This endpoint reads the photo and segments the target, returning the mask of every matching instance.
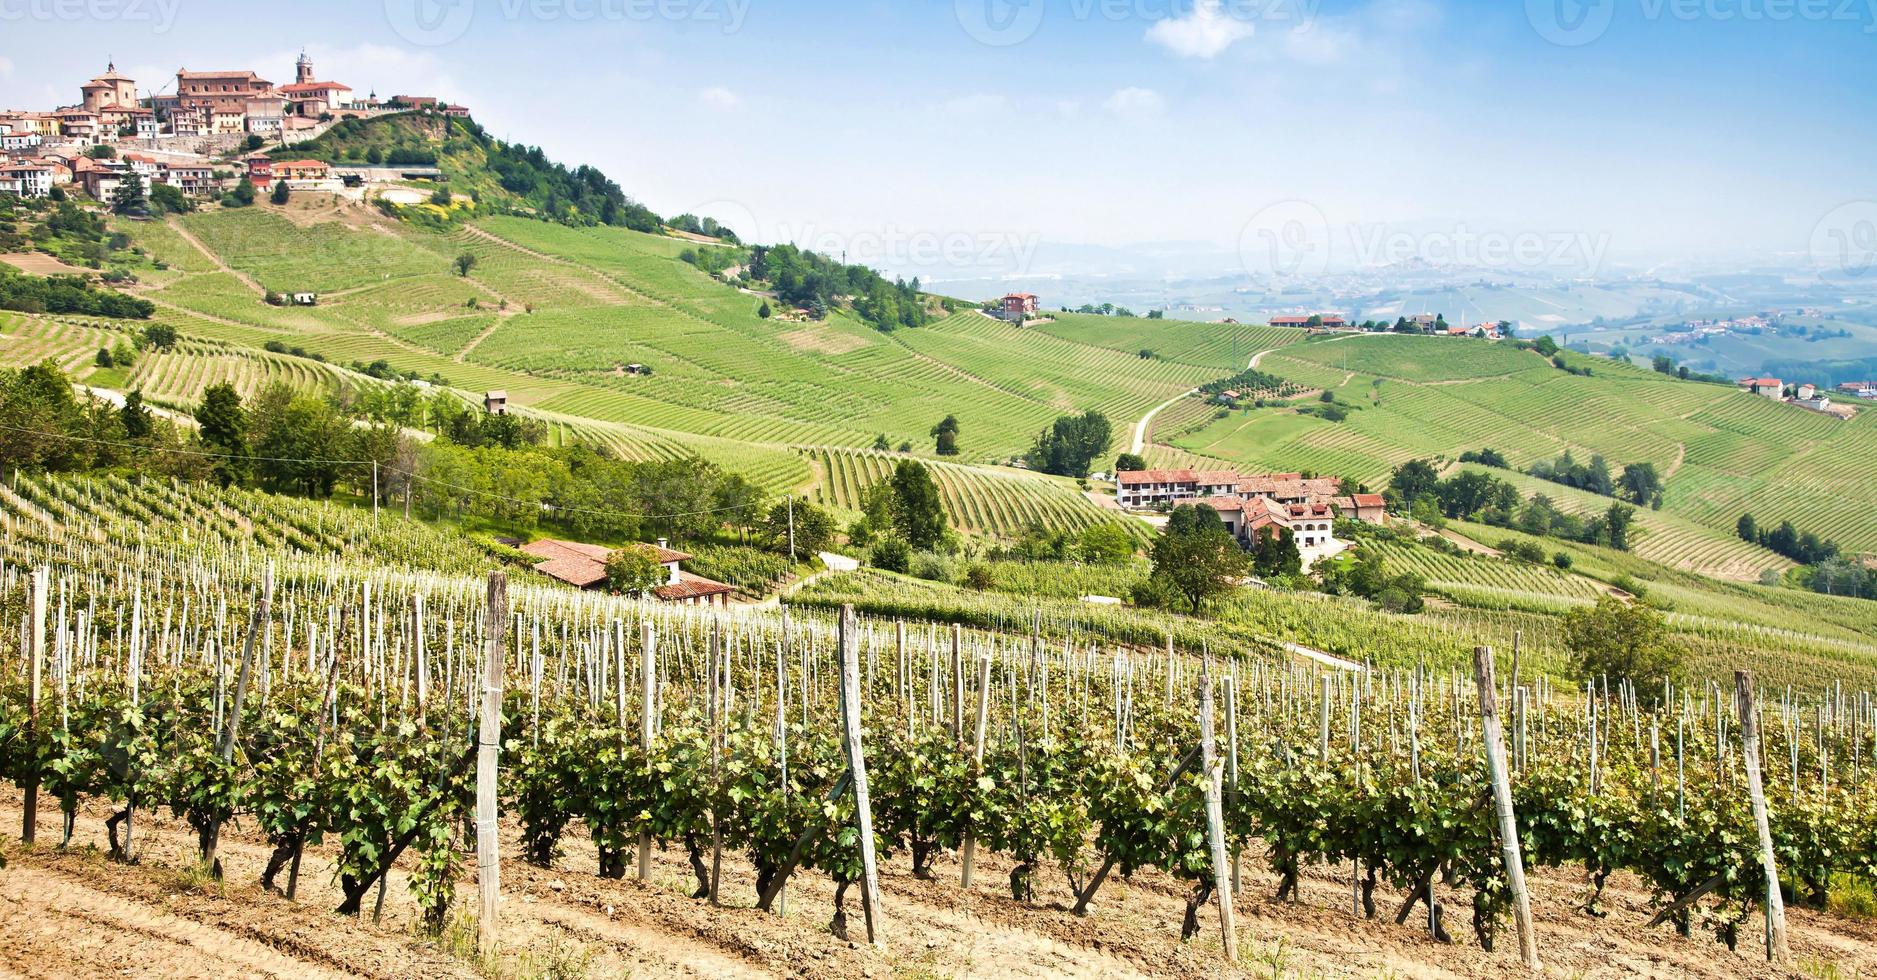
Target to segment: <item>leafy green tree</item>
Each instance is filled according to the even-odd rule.
[[[1542,335],[1533,342],[1533,349],[1545,357],[1553,357],[1557,355],[1561,348],[1550,335]]]
[[[112,193],[110,205],[113,213],[125,216],[146,216],[149,212],[145,188],[142,178],[134,172],[125,173],[116,189]]]
[[[1640,602],[1627,604],[1607,596],[1600,598],[1594,607],[1581,608],[1564,615],[1563,624],[1572,675],[1580,680],[1603,677],[1631,681],[1640,696],[1652,702],[1660,699],[1664,681],[1679,677],[1686,654],[1673,639],[1661,614]]]
[[[904,574],[910,570],[912,550],[908,543],[897,537],[887,537],[876,543],[869,553],[869,561],[874,567],[887,571]]]
[[[148,439],[152,432],[152,421],[150,412],[144,408],[142,395],[137,389],[127,393],[124,405],[119,411],[126,437],[132,440]]]
[[[1129,452],[1120,454],[1115,463],[1115,470],[1117,474],[1122,472],[1141,471],[1148,469],[1147,460],[1141,455]]]
[[[1609,546],[1617,550],[1625,551],[1629,550],[1628,534],[1633,521],[1634,509],[1616,502],[1608,510],[1602,519],[1609,538]]]
[[[1625,466],[1617,485],[1628,499],[1641,506],[1651,506],[1659,509],[1666,490],[1652,463],[1635,463]]]
[[[1208,599],[1231,592],[1247,569],[1246,556],[1214,510],[1206,506],[1184,505],[1174,510],[1165,529],[1154,545],[1152,578],[1167,592],[1183,598],[1195,615]]]
[[[238,457],[247,455],[247,419],[240,394],[229,384],[224,382],[206,388],[202,401],[195,411],[201,441],[212,452]],[[245,484],[249,473],[248,462],[245,458],[216,458],[213,465],[214,476],[224,487]]]
[[[1760,544],[1761,538],[1755,519],[1750,513],[1744,513],[1739,519],[1736,526],[1737,535],[1744,541],[1755,544]]]
[[[795,551],[798,556],[811,556],[829,549],[834,543],[838,527],[836,520],[824,510],[807,501],[796,501],[793,506],[793,536]],[[790,540],[790,503],[785,501],[773,504],[761,524],[760,533],[773,550],[787,553]]]
[[[605,562],[606,583],[609,591],[625,595],[641,595],[662,584],[666,578],[664,566],[658,561],[656,553],[648,546],[640,544],[612,551]]]
[[[1040,434],[1028,456],[1031,467],[1056,475],[1080,477],[1088,476],[1094,460],[1106,451],[1112,439],[1112,428],[1105,416],[1098,411],[1090,411],[1078,416],[1065,416],[1057,419],[1051,427]]]
[[[1300,551],[1296,545],[1294,533],[1287,528],[1267,526],[1259,529],[1255,536],[1252,553],[1252,565],[1257,574],[1266,578],[1276,578],[1301,574],[1302,562]]]
[[[891,445],[887,437],[883,432],[877,435],[872,447],[876,451],[883,452],[890,451]]]
[[[452,263],[458,277],[466,277],[478,264],[478,257],[472,253],[465,252],[458,255]]]
[[[1076,555],[1084,562],[1100,565],[1123,565],[1135,555],[1135,543],[1122,526],[1111,521],[1092,525],[1083,531],[1076,544]]]
[[[249,177],[243,176],[239,181],[235,189],[223,200],[225,204],[231,199],[234,207],[245,207],[250,206],[254,203],[256,196],[256,190]]]
[[[149,189],[149,201],[151,212],[158,214],[186,214],[196,210],[196,202],[176,187],[168,184],[156,184]]]
[[[1399,510],[1410,510],[1419,500],[1433,497],[1440,481],[1438,471],[1430,460],[1412,460],[1397,467],[1394,471],[1386,494],[1393,508]]]
[[[94,358],[94,363],[97,367],[107,369],[114,367],[115,364],[112,353],[108,348],[100,348]]]
[[[930,434],[935,440],[937,454],[943,456],[954,456],[959,454],[958,441],[960,426],[955,416],[949,414],[931,430]]]
[[[758,314],[759,318],[764,319],[770,319],[774,313],[768,301],[764,301],[759,307]]]
[[[291,190],[286,180],[275,180],[270,195],[270,202],[277,206],[283,206],[290,202]]]
[[[903,459],[896,467],[891,479],[893,524],[906,543],[916,550],[931,550],[939,547],[947,536],[947,522],[939,491],[924,463]]]

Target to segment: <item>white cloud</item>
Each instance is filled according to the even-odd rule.
[[[1126,87],[1118,90],[1103,103],[1103,108],[1111,114],[1120,117],[1134,119],[1150,118],[1161,114],[1166,107],[1163,98],[1154,90],[1138,87]]]
[[[978,117],[1000,113],[1009,109],[1010,105],[1009,100],[1003,95],[991,93],[977,93],[958,97],[939,103],[938,111],[946,115],[964,117]]]
[[[1255,33],[1255,25],[1232,17],[1223,10],[1222,0],[1196,0],[1192,12],[1186,18],[1171,18],[1155,22],[1146,33],[1146,40],[1161,46],[1181,57],[1211,60],[1239,41],[1249,38]]]
[[[713,86],[704,89],[699,94],[699,100],[706,106],[712,109],[725,112],[733,111],[741,107],[742,103],[740,97],[734,92],[727,88],[719,86]]]

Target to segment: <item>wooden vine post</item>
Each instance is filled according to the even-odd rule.
[[[856,815],[863,870],[862,899],[869,942],[876,946],[884,946],[884,920],[880,900],[869,789],[862,748],[860,680],[855,608],[850,604],[842,606],[839,624],[839,644],[841,653],[842,707],[847,762],[855,796]]]
[[[655,733],[655,722],[657,667],[652,623],[648,620],[641,623],[641,656],[640,749],[649,757]],[[638,879],[642,882],[649,881],[651,862],[651,839],[649,830],[643,828],[639,835],[637,851],[638,867]]]
[[[990,698],[991,658],[986,652],[979,655],[977,678],[977,700],[972,767],[971,771],[974,778],[981,774],[986,745]],[[961,887],[968,890],[971,886],[975,858],[976,842],[975,834],[968,830],[964,838],[961,855]]]
[[[1214,886],[1219,908],[1224,957],[1228,963],[1238,964],[1230,866],[1225,839],[1222,809],[1222,790],[1223,764],[1216,750],[1214,731],[1214,709],[1209,655],[1202,663],[1198,687],[1201,749],[1207,822]]]
[[[1523,962],[1530,970],[1540,969],[1530,902],[1513,804],[1501,723],[1497,709],[1497,696],[1492,648],[1481,646],[1474,649],[1475,676],[1480,702],[1482,735],[1495,806],[1501,849]]]
[[[29,633],[30,667],[28,700],[29,716],[27,745],[32,746],[39,736],[39,720],[45,652],[45,626],[51,568],[42,566],[32,573],[30,581],[31,589]],[[36,815],[40,781],[36,773],[24,788],[22,828],[22,842],[32,845],[36,835]]]
[[[478,921],[478,947],[484,955],[492,954],[497,940],[500,890],[498,793],[497,786],[504,662],[504,632],[508,617],[507,577],[499,571],[489,575],[484,629],[484,666],[477,765],[477,857],[480,910]]]
[[[1750,672],[1740,669],[1735,675],[1737,705],[1742,728],[1742,759],[1746,772],[1752,813],[1758,838],[1760,863],[1766,883],[1765,909],[1767,958],[1769,962],[1782,965],[1790,961],[1782,896],[1773,847],[1760,763],[1760,728],[1756,709],[1754,684]]]

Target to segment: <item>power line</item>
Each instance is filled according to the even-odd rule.
[[[260,456],[155,446],[30,429],[0,423],[0,430],[12,431],[42,438],[152,452],[169,453],[201,458],[320,465],[383,465],[381,460]],[[653,521],[745,511],[762,507],[758,502],[724,507],[651,515],[609,510],[563,506],[536,500],[528,500],[420,475],[413,470],[405,474],[409,479],[462,492],[523,505],[544,507],[556,513],[573,513]]]

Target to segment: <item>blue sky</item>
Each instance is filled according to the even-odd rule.
[[[303,45],[325,77],[380,92],[427,92],[467,103],[496,135],[543,146],[556,159],[596,164],[661,213],[704,209],[769,239],[943,241],[962,236],[1115,244],[1191,240],[1231,247],[1264,208],[1301,201],[1333,223],[1606,235],[1613,251],[1643,254],[1802,250],[1821,217],[1849,202],[1877,200],[1877,0],[1045,0],[493,0],[358,0],[292,6],[215,0],[0,0],[0,106],[30,108],[70,102],[109,56],[146,86],[186,68],[250,67],[280,83]]]

